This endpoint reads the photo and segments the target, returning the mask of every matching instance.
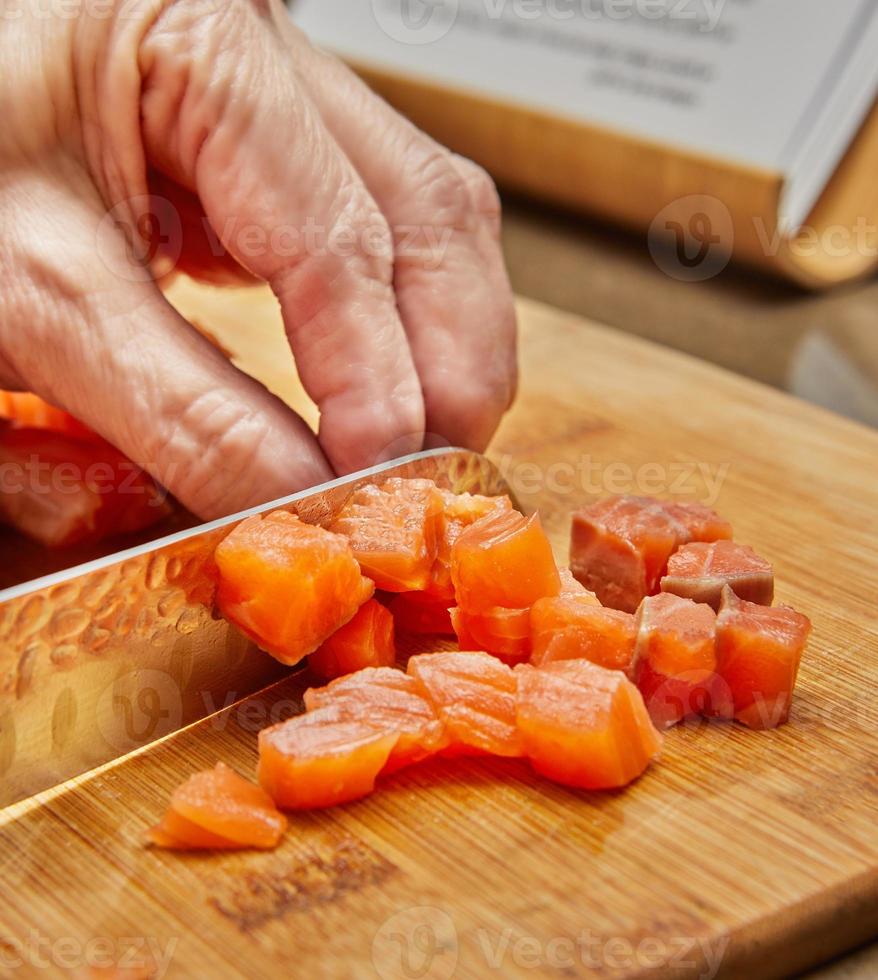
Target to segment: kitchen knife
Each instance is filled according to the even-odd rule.
[[[222,619],[214,609],[213,551],[219,540],[244,517],[285,509],[312,523],[327,524],[356,486],[395,477],[427,477],[456,492],[506,493],[501,473],[485,457],[460,449],[441,449],[414,454],[168,537],[0,591],[0,808],[144,746],[248,695],[289,672]]]

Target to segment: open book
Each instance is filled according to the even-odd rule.
[[[667,236],[697,253],[704,244],[817,286],[867,274],[878,262],[878,4],[873,0],[320,0],[293,0],[292,16],[316,43],[348,59],[382,94],[439,139],[484,164],[502,184],[650,231],[650,245]]]

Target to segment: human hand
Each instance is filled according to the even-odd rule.
[[[0,58],[4,67],[0,140],[0,387],[30,389],[82,419],[166,485],[186,506],[206,518],[222,515],[397,455],[439,441],[483,449],[515,393],[515,317],[499,244],[499,205],[491,180],[478,168],[435,144],[366,89],[342,64],[311,47],[277,0],[81,0],[82,7],[22,0],[0,20]],[[150,272],[171,258],[179,269],[220,282],[263,278],[276,294],[302,380],[322,413],[317,439],[291,410],[228,362],[165,301]]]

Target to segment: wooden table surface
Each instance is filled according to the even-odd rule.
[[[570,509],[600,493],[639,492],[710,501],[734,523],[737,535],[775,562],[779,599],[809,613],[815,625],[789,725],[759,734],[728,725],[680,727],[669,734],[661,762],[624,793],[572,793],[535,777],[522,762],[439,762],[399,773],[370,799],[333,811],[295,816],[282,846],[272,854],[176,855],[143,848],[141,832],[158,817],[173,785],[193,770],[223,758],[248,775],[255,764],[255,731],[276,706],[295,707],[302,683],[295,679],[123,761],[0,814],[0,865],[6,892],[0,908],[0,967],[35,976],[118,958],[149,959],[163,975],[186,977],[610,977],[783,976],[801,970],[878,931],[878,708],[874,694],[878,675],[878,490],[874,482],[878,434],[712,367],[533,303],[522,302],[522,392],[490,451],[524,504],[540,509],[559,555],[564,557]],[[224,303],[231,317],[271,333],[270,312],[239,296]]]

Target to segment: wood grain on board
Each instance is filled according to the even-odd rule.
[[[369,800],[325,812],[297,815],[276,853],[179,855],[143,848],[140,835],[160,815],[173,786],[188,774],[221,758],[249,776],[254,771],[257,728],[280,714],[297,710],[303,682],[297,677],[93,775],[0,813],[0,873],[5,887],[0,912],[1,956],[25,962],[18,975],[40,974],[32,959],[65,956],[74,968],[95,955],[145,957],[171,977],[592,977],[782,976],[848,947],[878,931],[878,625],[878,488],[875,483],[878,434],[705,364],[536,304],[521,302],[521,393],[490,451],[525,506],[539,507],[560,559],[565,553],[570,509],[597,494],[633,491],[709,501],[734,522],[736,534],[776,564],[778,599],[805,611],[815,623],[789,725],[760,734],[729,725],[684,726],[669,733],[661,760],[628,790],[601,794],[570,791],[537,778],[523,762],[470,759],[430,763],[396,774]],[[241,321],[252,325],[255,308],[243,293],[235,298]]]

